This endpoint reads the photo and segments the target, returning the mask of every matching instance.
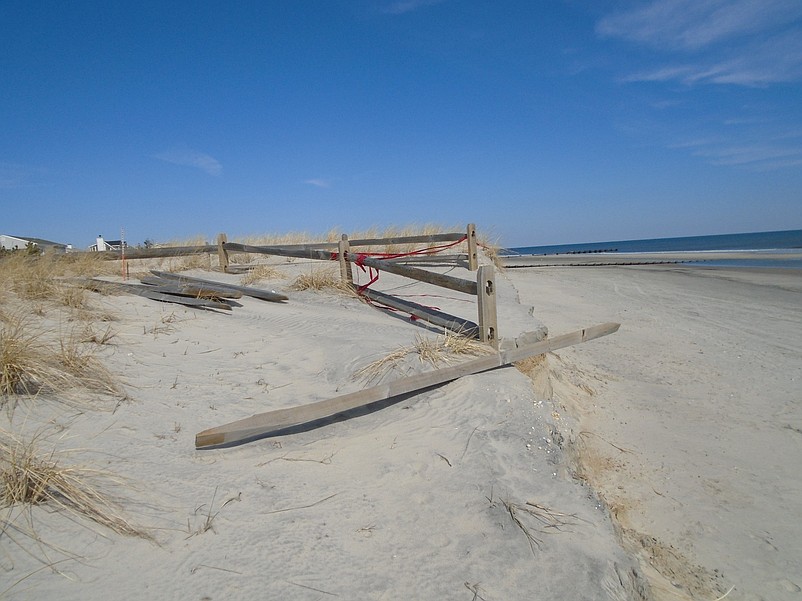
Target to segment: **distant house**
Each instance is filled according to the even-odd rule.
[[[90,246],[88,251],[120,251],[124,248],[128,248],[128,243],[121,240],[106,240],[100,235],[96,239],[96,244]]]
[[[0,234],[0,249],[7,250],[24,250],[31,244],[36,247],[42,252],[47,252],[64,253],[72,250],[72,245],[64,244],[33,237],[23,237]]]

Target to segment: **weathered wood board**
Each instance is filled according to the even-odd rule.
[[[207,309],[219,309],[228,311],[232,310],[232,305],[222,301],[186,296],[163,292],[146,285],[124,284],[95,279],[88,279],[80,282],[84,287],[101,293],[113,293],[117,292],[137,295],[154,300]]]
[[[591,340],[616,332],[621,325],[616,323],[605,323],[525,346],[496,353],[457,365],[419,374],[356,392],[300,406],[269,411],[197,433],[195,443],[197,449],[234,445],[261,438],[280,431],[326,418],[397,396],[417,391],[448,382],[464,376],[497,368],[533,356]]]
[[[173,273],[151,270],[154,275],[161,278],[173,280],[183,283],[190,283],[211,286],[223,290],[228,290],[240,292],[244,295],[273,302],[280,302],[288,300],[288,296],[273,291],[212,281]]]

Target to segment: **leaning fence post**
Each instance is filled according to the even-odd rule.
[[[353,275],[351,265],[347,259],[347,255],[350,249],[350,245],[346,234],[342,234],[341,240],[338,243],[338,256],[342,281],[350,285],[353,285]]]
[[[478,267],[477,280],[478,322],[480,333],[480,340],[489,344],[498,350],[497,312],[496,307],[496,291],[494,270],[491,264]]]
[[[218,236],[218,248],[219,266],[221,270],[225,273],[227,272],[229,264],[228,252],[225,250],[224,245],[227,241],[227,237],[225,233],[220,233]]]
[[[472,271],[476,271],[478,267],[477,245],[475,224],[468,224],[467,229],[468,260],[468,268]]]

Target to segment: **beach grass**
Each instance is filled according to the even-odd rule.
[[[356,296],[357,294],[353,286],[342,280],[338,270],[330,266],[320,267],[311,267],[308,272],[302,273],[290,284],[289,289],[295,291],[313,291],[317,292],[329,290],[352,296]]]
[[[281,279],[285,277],[283,272],[278,269],[274,266],[265,264],[258,264],[241,277],[240,284],[246,286],[261,282],[265,280],[270,280]]]
[[[122,503],[109,493],[107,489],[124,488],[125,484],[108,472],[86,467],[67,465],[63,454],[54,449],[43,450],[45,437],[40,433],[27,438],[8,431],[0,430],[0,506],[5,507],[29,507],[43,505],[64,511],[73,516],[89,520],[122,535],[149,538],[147,532],[142,528],[133,524],[122,509]]]
[[[33,399],[42,394],[73,406],[90,404],[87,395],[75,394],[78,390],[110,395],[123,395],[116,377],[94,356],[94,347],[86,343],[109,342],[111,333],[88,336],[85,328],[80,331],[75,330],[64,333],[45,327],[34,315],[18,309],[12,312],[0,312],[0,407],[6,407],[12,414],[20,398]]]
[[[487,345],[476,340],[445,329],[444,333],[433,338],[416,334],[413,344],[400,347],[384,356],[371,362],[354,372],[353,379],[364,381],[369,384],[381,381],[390,373],[394,371],[405,361],[410,357],[417,357],[421,363],[426,363],[436,368],[443,364],[451,364],[456,358],[474,356],[482,356],[490,353],[494,350]]]

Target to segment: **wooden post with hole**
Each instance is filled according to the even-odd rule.
[[[478,320],[480,340],[489,344],[494,348],[498,349],[499,341],[497,321],[496,296],[495,276],[492,264],[478,267],[477,282]]]
[[[478,264],[477,245],[475,224],[470,223],[467,227],[468,264],[468,269],[475,272],[478,268]]]
[[[229,261],[228,252],[225,250],[224,245],[227,241],[227,237],[225,233],[220,233],[218,236],[218,248],[219,266],[222,272],[226,273],[228,271]]]
[[[347,255],[350,250],[350,246],[347,234],[343,234],[338,244],[338,256],[342,281],[350,285],[353,285],[353,274],[351,264],[347,259]]]

